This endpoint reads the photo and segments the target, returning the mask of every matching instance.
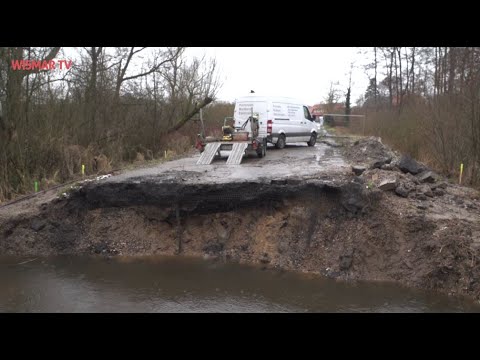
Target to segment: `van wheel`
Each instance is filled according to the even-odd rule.
[[[316,143],[317,138],[317,134],[316,133],[312,133],[310,140],[307,142],[308,146],[314,146]]]
[[[286,144],[285,135],[283,134],[281,134],[278,139],[276,145],[275,143],[276,148],[281,149],[283,149],[284,148]]]

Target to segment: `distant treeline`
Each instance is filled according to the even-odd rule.
[[[463,162],[467,182],[476,186],[480,184],[480,47],[379,47],[370,49],[371,62],[366,68],[370,76],[370,83],[362,100],[363,113],[367,114],[365,129],[366,133],[377,136],[399,149],[412,155],[451,176],[456,176]],[[358,122],[352,119],[351,124],[357,124],[357,131],[363,131]]]

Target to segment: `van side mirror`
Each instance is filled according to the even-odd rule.
[[[315,121],[316,119],[316,115],[312,115],[311,118],[312,121]]]

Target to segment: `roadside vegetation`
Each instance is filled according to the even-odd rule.
[[[187,59],[184,48],[106,48],[102,47],[68,48],[68,55],[65,48],[0,47],[0,100],[2,107],[0,122],[0,202],[34,191],[36,181],[39,191],[82,176],[82,165],[85,165],[85,174],[101,174],[126,165],[159,159],[171,158],[192,149],[201,125],[194,121],[202,107],[207,125],[213,127],[211,119],[230,110],[229,105],[214,102],[220,85],[215,60],[202,58]],[[72,59],[71,68],[53,71],[38,69],[30,70],[12,69],[11,61]]]
[[[350,118],[349,124],[342,124],[344,132],[377,136],[394,148],[410,155],[449,177],[458,179],[461,163],[464,168],[462,183],[480,187],[480,47],[376,47],[364,53],[372,60],[365,68],[370,78],[370,84],[363,97],[352,110],[352,114],[366,114],[365,126],[362,118]]]

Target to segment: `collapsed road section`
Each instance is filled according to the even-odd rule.
[[[414,160],[391,151],[378,139],[369,138],[342,143],[320,143],[313,147],[292,145],[280,150],[270,149],[268,158],[247,158],[239,165],[197,165],[198,156],[169,162],[152,168],[133,171],[98,181],[86,183],[65,193],[55,193],[0,209],[0,253],[17,255],[94,254],[113,256],[175,255],[204,256],[247,263],[259,263],[265,266],[314,273],[345,280],[395,281],[408,286],[433,290],[480,299],[479,267],[480,223],[479,195],[476,191],[450,183]]]

